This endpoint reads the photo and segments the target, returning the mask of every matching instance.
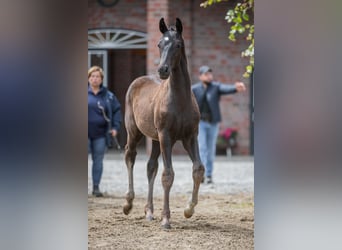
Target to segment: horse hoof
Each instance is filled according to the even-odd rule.
[[[184,214],[185,218],[189,218],[193,215],[194,211],[194,209],[188,208],[187,207],[184,211]]]
[[[130,212],[132,208],[132,205],[127,204],[125,205],[124,205],[123,209],[123,213],[126,215],[128,215]]]
[[[171,226],[168,219],[164,218],[161,225],[163,227],[161,228],[167,229],[171,229]]]
[[[154,218],[153,213],[151,209],[145,207],[145,216],[147,221],[151,221],[155,219]]]
[[[168,223],[164,224],[161,225],[163,229],[171,229],[171,225]]]
[[[155,219],[154,218],[153,215],[146,215],[146,219],[147,221],[151,221]]]

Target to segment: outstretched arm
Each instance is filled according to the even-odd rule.
[[[243,92],[247,89],[246,88],[243,82],[235,82],[235,87],[238,93],[239,92]]]
[[[224,95],[233,94],[237,92],[237,90],[235,86],[230,84],[229,85],[220,83],[219,86],[219,93],[220,95]]]
[[[246,90],[246,88],[243,82],[235,82],[235,84],[233,85],[220,84],[219,87],[219,91],[221,95],[229,94],[233,94],[238,92],[242,92]]]
[[[219,91],[221,95],[225,95],[234,94],[238,92],[244,92],[246,89],[246,87],[244,83],[242,82],[235,82],[235,84],[234,85],[230,84],[231,85],[224,84],[220,84],[219,87]]]

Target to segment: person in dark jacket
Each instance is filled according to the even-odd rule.
[[[106,148],[112,136],[115,137],[119,131],[122,119],[121,116],[121,106],[115,95],[102,85],[104,75],[102,69],[97,66],[93,66],[88,71],[88,150],[91,154],[93,163],[92,166],[93,195],[100,197],[104,195],[99,191],[99,186],[103,169],[103,160]]]
[[[212,183],[213,164],[216,152],[216,144],[219,127],[219,122],[221,122],[221,116],[219,102],[221,95],[233,94],[238,92],[242,92],[246,90],[244,83],[240,82],[235,82],[235,85],[228,85],[213,81],[212,69],[205,65],[199,68],[199,77],[200,81],[192,86],[192,90],[194,94],[200,110],[201,117],[199,125],[199,131],[198,140],[201,160],[205,167],[205,175],[206,183]]]

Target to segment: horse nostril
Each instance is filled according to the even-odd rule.
[[[159,74],[160,73],[167,73],[168,71],[168,66],[166,65],[164,65],[162,66],[158,69]]]

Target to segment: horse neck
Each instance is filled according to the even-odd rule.
[[[178,96],[181,96],[185,98],[190,98],[187,100],[191,100],[190,95],[191,97],[191,83],[187,66],[187,62],[185,54],[184,47],[183,49],[181,59],[179,65],[176,69],[172,70],[170,78],[170,85],[172,90],[176,92]]]

